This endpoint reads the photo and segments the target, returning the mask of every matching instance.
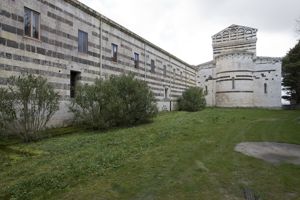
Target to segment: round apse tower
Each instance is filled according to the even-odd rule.
[[[256,38],[257,29],[243,26],[231,25],[231,26],[218,33],[212,37],[213,43],[214,58],[216,65],[216,77],[215,92],[216,106],[225,107],[249,107],[253,106],[253,80],[254,60],[256,56],[256,48],[257,36]]]

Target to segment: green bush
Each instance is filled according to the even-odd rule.
[[[124,75],[120,76],[112,76],[108,81],[98,80],[97,79],[93,85],[79,85],[76,89],[76,95],[72,102],[70,109],[74,114],[74,119],[76,124],[86,128],[90,128],[98,130],[101,129],[107,129],[111,127],[122,126],[129,126],[145,122],[149,120],[156,115],[157,111],[153,94],[145,82],[137,80],[131,75]]]
[[[8,125],[9,125],[11,121],[12,121],[16,118],[16,114],[14,109],[13,108],[13,100],[14,102],[12,95],[7,88],[0,88],[0,135],[4,135],[7,134]]]
[[[188,89],[187,89],[178,100],[178,110],[192,112],[199,111],[205,108],[206,104],[205,97],[203,91],[203,89],[198,87],[192,87]]]
[[[28,142],[37,139],[39,131],[45,129],[46,125],[54,114],[59,108],[59,95],[54,90],[50,84],[48,84],[46,79],[41,77],[36,77],[32,75],[18,77],[11,77],[8,82],[8,89],[1,89],[0,93],[0,104],[1,108],[8,106],[10,108],[1,109],[1,118],[5,120],[1,122],[2,131],[9,133],[15,134],[20,137],[26,142]]]

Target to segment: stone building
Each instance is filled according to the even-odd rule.
[[[272,58],[256,57],[256,29],[239,26],[232,26],[213,36],[214,60],[196,67],[192,66],[90,8],[76,0],[0,0],[0,87],[6,87],[8,78],[13,75],[28,74],[40,75],[47,78],[49,83],[60,93],[60,109],[54,117],[52,123],[61,124],[66,120],[70,119],[70,114],[67,106],[70,100],[76,94],[75,85],[79,83],[92,83],[97,78],[105,79],[112,75],[133,73],[137,79],[145,80],[155,95],[159,110],[169,110],[173,108],[177,99],[186,88],[197,85],[206,89],[207,93],[207,104],[213,106],[250,106],[275,107],[280,106],[280,88],[281,68],[280,59]]]
[[[212,35],[213,47],[213,60],[199,65],[197,73],[197,86],[202,87],[206,93],[206,101],[209,106],[228,107],[281,107],[281,58],[265,57],[260,57],[256,56],[257,29],[243,26],[232,25],[213,36]]]
[[[74,86],[78,83],[91,83],[97,78],[107,78],[112,75],[117,75],[125,73],[133,73],[137,79],[146,81],[154,93],[160,110],[169,110],[173,107],[176,100],[186,88],[196,85],[196,70],[190,65],[127,29],[95,11],[76,0],[0,0],[0,86],[5,87],[9,76],[29,73],[46,77],[48,80],[60,94],[61,100],[60,110],[54,118],[53,124],[61,123],[70,117],[66,106],[71,98],[75,95]]]

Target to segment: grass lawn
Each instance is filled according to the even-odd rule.
[[[207,109],[201,112],[194,113],[178,112],[160,114],[153,123],[131,128],[118,129],[103,133],[82,131],[29,144],[24,144],[12,141],[0,141],[0,199],[140,199],[144,200],[158,199],[167,200],[181,199],[226,200],[243,199],[243,188],[250,188],[263,199],[270,200],[279,200],[300,199],[300,166],[289,164],[274,165],[234,152],[234,148],[237,143],[248,141],[273,141],[300,144],[300,111],[294,111],[245,109]]]

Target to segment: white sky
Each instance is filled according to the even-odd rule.
[[[285,55],[289,49],[293,47],[297,41],[296,26],[296,19],[300,19],[300,0],[79,0],[95,10],[125,27],[190,64],[197,65],[212,60],[211,36],[220,31],[233,24],[248,26],[258,29],[257,56],[269,56],[280,57]]]

